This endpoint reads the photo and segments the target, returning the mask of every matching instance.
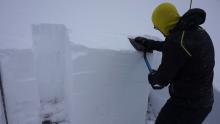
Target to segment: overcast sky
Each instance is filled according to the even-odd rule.
[[[155,35],[163,38],[161,34],[153,29],[153,26],[151,20],[151,14],[154,8],[160,3],[165,1],[167,0],[97,0],[29,0],[0,0],[0,18],[1,16],[0,25],[0,40],[4,43],[0,45],[0,48],[7,47],[31,47],[31,24],[46,23],[52,23],[65,24],[70,30],[70,37],[72,41],[94,47],[111,47],[117,49],[122,49],[127,47],[124,43],[128,34],[142,35],[143,34]],[[214,0],[208,1],[194,0],[193,7],[199,7],[205,9],[208,13],[207,21],[205,25],[208,29],[213,38],[217,39],[217,29],[219,29],[217,12],[220,1]],[[182,15],[189,7],[189,0],[180,1],[178,0],[168,0],[166,1],[172,2],[176,5]],[[116,42],[118,46],[115,45]]]

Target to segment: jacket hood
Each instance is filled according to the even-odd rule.
[[[193,9],[191,9],[184,14],[181,18],[180,21],[179,21],[174,29],[175,30],[183,30],[188,29],[194,27],[196,27],[204,23],[206,19],[206,12],[204,10],[197,8]]]
[[[176,25],[179,21],[181,17],[178,12],[175,6],[171,3],[170,3],[167,2],[163,3],[157,6],[154,10],[152,14],[152,21],[155,28],[159,30],[159,31],[165,35],[169,35],[170,34],[170,30],[172,30]]]

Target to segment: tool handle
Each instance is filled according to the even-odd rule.
[[[152,69],[148,60],[146,56],[146,52],[144,52],[144,59],[150,73],[152,72]]]

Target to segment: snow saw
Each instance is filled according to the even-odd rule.
[[[153,69],[152,69],[150,64],[147,58],[146,54],[147,52],[152,53],[154,52],[152,51],[141,51],[144,49],[143,46],[142,47],[139,43],[138,45],[133,38],[128,38],[130,42],[135,49],[140,52],[141,52],[145,53],[142,55],[144,55],[144,59],[147,67],[150,73],[154,72],[153,71]],[[151,88],[156,89],[162,89],[163,87],[157,84],[155,84],[151,86],[153,87]]]
[[[144,49],[142,45],[141,47],[141,45],[136,43],[134,39],[130,38],[128,38],[133,47],[138,51],[140,51],[140,52]],[[146,54],[148,52],[152,53],[153,51],[145,51],[143,52],[144,54],[144,59],[150,73],[152,72],[152,69],[148,60]]]

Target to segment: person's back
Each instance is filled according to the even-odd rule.
[[[187,60],[178,72],[175,77],[171,82],[170,85],[170,89],[169,87],[171,97],[175,98],[179,100],[184,100],[188,99],[192,100],[192,102],[189,107],[195,107],[212,106],[214,98],[213,97],[213,83],[212,85],[214,72],[213,71],[215,62],[214,57],[214,49],[211,38],[209,36],[207,32],[202,28],[198,26],[194,27],[189,27],[188,29],[182,30],[175,30],[175,34],[174,32],[170,37],[175,37],[176,41],[179,45],[181,40],[183,31],[184,31],[184,38],[183,40],[184,46],[188,51],[191,57]],[[180,101],[180,104],[183,104],[187,101]]]

